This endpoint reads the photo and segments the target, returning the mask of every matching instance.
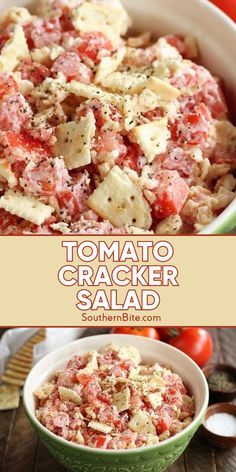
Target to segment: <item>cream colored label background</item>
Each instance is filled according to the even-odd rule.
[[[62,287],[57,278],[57,274],[60,267],[66,264],[65,249],[61,247],[61,242],[69,238],[57,237],[0,237],[0,259],[1,263],[0,280],[1,305],[0,310],[0,326],[83,326],[120,325],[121,323],[112,322],[102,323],[98,322],[82,323],[81,313],[76,307],[76,294],[80,287]],[[177,237],[159,238],[170,242],[175,249],[175,253],[169,264],[175,265],[179,271],[178,281],[179,287],[156,287],[161,299],[160,307],[154,312],[147,312],[147,314],[157,314],[161,316],[160,325],[214,325],[223,326],[236,324],[235,319],[236,280],[235,275],[235,236],[229,237],[224,236],[210,237]],[[84,237],[70,238],[80,241],[90,240],[97,242],[102,236]],[[133,242],[142,239],[148,240],[152,238],[132,237]],[[119,291],[121,296],[127,288],[115,287]],[[115,237],[122,243],[127,238],[121,237]],[[107,242],[112,242],[114,238],[105,237]],[[150,264],[159,264],[154,260],[150,260]],[[97,266],[98,262],[94,260],[93,267]],[[136,292],[140,292],[143,287],[138,287]],[[129,313],[137,314],[134,309]],[[114,263],[108,263],[110,269]],[[103,313],[103,309],[94,314]],[[126,325],[138,325],[130,322]],[[75,260],[74,266],[80,262]],[[138,323],[148,325],[154,323]],[[90,287],[91,291],[96,290]]]

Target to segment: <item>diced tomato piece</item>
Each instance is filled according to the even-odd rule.
[[[77,371],[74,369],[67,369],[66,371],[62,371],[59,375],[58,377],[57,384],[59,386],[70,387],[74,386],[74,384],[77,380],[77,375],[76,377]]]
[[[59,414],[59,412],[56,414],[58,415],[53,418],[54,426],[60,429],[65,428],[63,427],[69,426],[69,415],[67,413],[61,412]]]
[[[130,359],[127,359],[120,363],[120,367],[128,372],[130,372],[132,368],[136,367],[135,366],[134,362]]]
[[[36,86],[40,85],[45,79],[45,78],[50,76],[50,72],[48,68],[47,67],[43,65],[29,60],[24,60],[26,61],[22,61],[18,68],[16,70],[21,72],[21,78],[24,80],[28,80],[30,81]]]
[[[3,234],[7,231],[5,230],[9,230],[9,234],[11,232],[11,228],[14,228],[18,226],[19,218],[15,217],[17,216],[12,215],[3,209],[0,209],[0,234]]]
[[[84,389],[83,392],[84,397],[87,403],[94,404],[95,400],[97,400],[98,395],[101,394],[102,391],[100,386],[98,382],[96,381],[92,381],[87,384]]]
[[[179,147],[175,147],[166,154],[157,156],[155,163],[160,166],[160,169],[175,170],[179,172],[180,176],[184,178],[188,177],[192,175],[193,168],[195,164],[194,160],[187,154],[185,150]]]
[[[214,119],[218,119],[225,116],[228,112],[227,104],[221,86],[219,79],[213,77],[209,71],[202,66],[192,63],[191,66],[185,71],[179,71],[171,77],[171,84],[182,91],[181,97],[179,99],[182,113],[189,114],[197,104],[204,103],[210,112]],[[191,94],[191,96],[187,93],[183,93],[183,91],[187,87],[194,88],[198,91],[194,94]]]
[[[115,162],[119,157],[126,155],[126,147],[124,143],[123,137],[119,134],[115,132],[111,131],[100,131],[95,138],[94,149],[97,152],[96,159],[97,162],[103,162],[109,153],[113,158]]]
[[[102,58],[110,55],[113,48],[111,42],[100,32],[89,32],[87,33],[81,33],[80,38],[80,42],[76,46],[76,51],[85,63],[88,59],[95,64],[99,64]]]
[[[166,35],[165,38],[169,45],[176,48],[181,55],[185,58],[186,58],[187,52],[186,43],[185,45],[184,37],[175,35]]]
[[[59,192],[61,192],[68,187],[68,185],[70,178],[63,159],[55,158],[57,159],[49,159],[35,165],[36,166],[30,169],[26,168],[20,181],[23,188],[28,192],[33,195],[55,195]]]
[[[99,449],[107,449],[108,442],[109,442],[111,438],[110,436],[106,436],[100,435],[99,437],[98,435],[95,441],[95,447]]]
[[[94,117],[96,121],[96,126],[97,128],[101,128],[110,120],[118,122],[121,122],[122,118],[122,116],[118,110],[117,108],[112,105],[109,105],[108,109],[106,109],[104,114],[104,107],[102,103],[98,100],[97,99],[93,99],[83,103],[77,108],[76,113],[76,118],[79,119],[82,117],[86,116],[92,111],[94,115]]]
[[[60,2],[54,2],[54,7],[57,8],[59,7],[60,11],[61,9],[60,24],[62,32],[68,32],[73,31],[73,26],[72,19],[71,10],[66,4],[62,5],[59,5]]]
[[[0,127],[2,131],[6,131],[10,130],[19,133],[23,126],[26,121],[34,115],[29,105],[23,95],[19,93],[9,95],[5,96],[0,105]]]
[[[50,156],[50,152],[48,148],[39,141],[34,139],[25,132],[21,133],[17,133],[10,131],[5,132],[0,132],[0,144],[4,145],[4,150],[7,155],[12,162],[16,161],[14,160],[26,161],[30,159],[34,161],[44,159]]]
[[[67,189],[58,193],[57,196],[58,203],[61,209],[68,211],[68,216],[71,216],[72,221],[76,221],[79,217],[81,213],[87,209],[87,201],[90,194],[91,193],[89,176],[88,172],[80,173],[73,177],[73,184]]]
[[[31,25],[28,25],[28,30],[26,34],[31,46],[32,42],[35,48],[42,48],[46,46],[49,46],[54,43],[59,44],[61,37],[61,29],[59,19],[58,17],[48,17],[44,19],[37,18]]]
[[[27,125],[27,131],[30,136],[34,139],[49,146],[53,146],[54,145],[56,141],[55,132],[55,127],[50,125],[49,123],[45,123],[35,127],[29,128]]]
[[[10,74],[6,73],[0,73],[0,101],[5,95],[9,95],[14,94],[14,93],[19,91],[19,88],[17,83],[13,77]]]
[[[129,416],[127,412],[124,412],[119,415],[119,418],[115,423],[116,428],[121,432],[127,431],[128,428]]]
[[[98,419],[101,423],[112,424],[116,424],[116,423],[119,419],[118,411],[116,407],[107,405],[107,406],[99,411],[97,415]]]
[[[171,130],[172,140],[177,141],[180,146],[189,145],[195,146],[198,145],[204,146],[207,145],[209,135],[211,131],[213,121],[210,113],[204,103],[200,103],[202,104],[195,106],[191,114],[184,115],[172,125]]]
[[[24,161],[17,160],[11,164],[11,168],[12,172],[14,172],[16,178],[19,182],[19,180],[22,176],[23,172],[24,171],[27,164],[26,161],[22,160]]]
[[[116,165],[117,165],[121,168],[127,167],[137,172],[140,168],[139,157],[141,153],[138,145],[134,143],[134,144],[127,145],[127,150],[126,154],[121,154],[117,160],[116,161]]]
[[[81,172],[79,172],[73,176],[73,182],[72,189],[73,193],[77,199],[79,206],[80,211],[82,212],[88,209],[87,205],[87,201],[89,196],[91,193],[92,189],[91,189],[89,173],[89,168],[86,169],[88,170]],[[93,168],[92,173],[94,170]]]
[[[173,421],[171,417],[167,414],[165,415],[164,415],[158,419],[157,427],[157,431],[158,435],[162,434],[163,433],[169,429]]]
[[[215,119],[219,119],[225,116],[228,112],[228,107],[222,90],[219,81],[213,79],[212,81],[208,81],[204,86],[202,93],[197,94],[194,98],[199,103],[200,101],[205,104]]]
[[[65,52],[58,57],[55,61],[51,69],[52,72],[55,73],[62,72],[69,81],[73,79],[84,83],[88,83],[92,81],[93,75],[91,69],[81,62],[79,55],[73,52]]]
[[[159,119],[160,118],[164,116],[164,110],[161,108],[156,108],[154,109],[149,111],[143,114],[149,121],[154,121]]]
[[[92,112],[96,121],[96,126],[100,128],[101,127],[106,123],[102,114],[102,103],[98,100],[94,99],[89,101],[88,101],[81,104],[76,110],[76,120],[80,120],[81,117],[85,117],[90,113]]]
[[[78,219],[80,215],[79,203],[76,197],[71,190],[64,190],[66,191],[59,192],[57,196],[57,198],[60,209],[64,209],[68,210],[69,214],[72,218],[74,220]]]
[[[133,390],[131,389],[130,388],[131,392],[130,407],[133,409],[138,410],[143,408],[144,407],[144,403],[142,399],[139,394],[135,391],[131,391]]]
[[[34,28],[34,24],[35,23],[31,22],[24,25],[23,24],[23,28],[27,43],[30,50],[34,48],[34,43],[32,39],[31,34]]]
[[[86,364],[82,357],[83,356],[78,355],[76,356],[75,356],[71,359],[69,361],[66,366],[66,369],[71,369],[71,368],[79,370],[80,369],[84,367],[85,367]]]
[[[183,206],[187,198],[189,191],[189,187],[181,177],[177,171],[171,171],[163,170],[156,175],[156,179],[157,185],[153,192],[156,198],[155,202],[152,205],[154,219],[161,219],[169,216],[173,214],[178,214]]]
[[[0,234],[3,235],[21,235],[27,233],[37,233],[40,227],[29,222],[14,215],[12,215],[4,210],[5,209],[0,209]]]
[[[163,378],[167,383],[179,390],[181,394],[186,394],[187,392],[182,380],[177,374],[172,373],[170,374],[166,374]]]
[[[9,27],[8,27],[0,33],[0,50],[4,47],[5,43],[9,40],[11,35],[11,31]]]
[[[168,404],[172,406],[174,406],[174,404],[177,408],[181,408],[183,402],[182,397],[182,395],[177,387],[173,385],[167,388],[163,396],[163,400]]]
[[[125,377],[123,378],[127,377],[127,371],[123,369],[120,365],[114,365],[114,368],[113,366],[110,372],[111,375],[115,377]]]
[[[86,386],[91,382],[94,381],[95,377],[93,374],[89,375],[79,371],[76,374],[76,378],[79,383],[80,384],[85,387]]]

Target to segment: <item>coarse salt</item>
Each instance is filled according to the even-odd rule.
[[[217,413],[212,415],[207,419],[206,424],[207,428],[212,432],[219,435],[224,436],[233,437],[231,436],[236,436],[236,417],[230,414],[226,413]]]

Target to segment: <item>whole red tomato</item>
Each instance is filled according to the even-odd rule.
[[[211,0],[212,2],[213,3],[222,10],[235,21],[236,21],[236,0]]]
[[[160,337],[157,330],[153,327],[116,327],[112,329],[112,333],[115,334],[120,334],[137,335],[151,338],[159,341]]]
[[[180,335],[170,341],[171,345],[179,349],[185,353],[190,357],[201,367],[207,363],[211,357],[213,352],[213,342],[211,337],[209,333],[205,329],[201,328],[186,328]]]
[[[182,331],[186,329],[187,328],[181,327],[158,327],[158,332],[162,341],[167,342],[169,343],[171,339],[172,339],[178,336],[182,333]]]

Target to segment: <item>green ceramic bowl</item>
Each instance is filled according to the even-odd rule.
[[[208,386],[204,375],[197,365],[187,356],[180,351],[167,344],[147,338],[137,336],[119,335],[108,334],[90,337],[75,341],[45,356],[31,371],[26,381],[24,391],[24,403],[27,416],[42,441],[54,457],[69,470],[75,472],[161,472],[176,461],[185,449],[196,431],[202,423],[208,404]],[[64,367],[67,361],[76,354],[81,354],[90,350],[97,350],[109,343],[114,343],[120,345],[133,345],[139,350],[144,362],[158,362],[162,364],[171,366],[173,370],[181,376],[195,399],[196,405],[196,414],[193,422],[182,432],[158,445],[129,450],[111,451],[105,451],[94,449],[84,446],[75,445],[55,435],[46,429],[35,417],[35,405],[34,390],[52,377],[55,372]]]

